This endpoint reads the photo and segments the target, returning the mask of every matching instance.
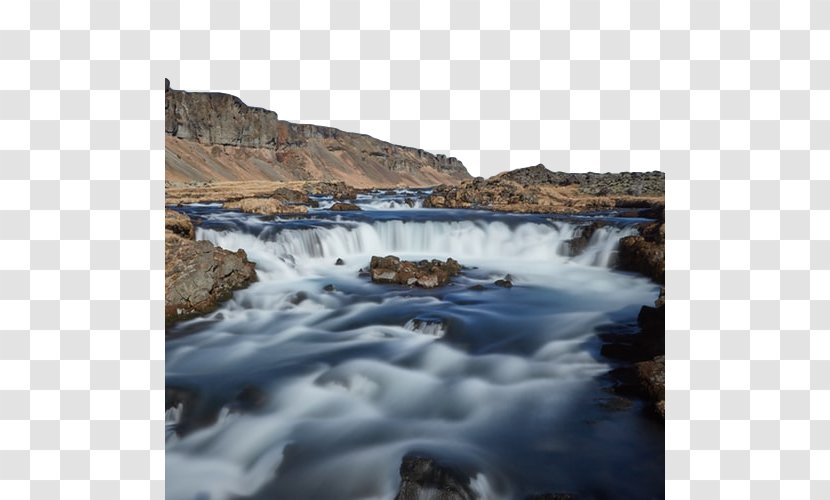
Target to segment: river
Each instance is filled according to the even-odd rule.
[[[664,425],[644,417],[643,403],[612,394],[607,374],[613,365],[600,355],[597,329],[612,325],[632,329],[641,305],[654,302],[659,288],[647,279],[611,269],[618,239],[634,232],[633,221],[599,213],[570,217],[419,208],[426,191],[390,191],[359,195],[360,212],[331,212],[331,199],[319,197],[320,207],[301,217],[271,218],[222,210],[217,204],[177,207],[198,222],[197,237],[232,251],[242,248],[257,266],[258,282],[238,292],[216,312],[167,329],[166,384],[200,392],[200,412],[218,414],[217,421],[177,434],[181,409],[167,410],[166,487],[168,500],[247,498],[324,499],[393,499],[398,489],[401,458],[412,451],[438,458],[470,473],[472,489],[482,498],[509,499],[545,492],[574,492],[585,498],[662,498],[664,481]],[[373,255],[393,255],[412,260],[453,257],[466,267],[449,286],[428,290],[373,283],[362,270]],[[596,232],[581,256],[566,257],[565,246],[578,226],[602,219],[610,223]],[[500,288],[492,283],[510,273],[514,287]]]

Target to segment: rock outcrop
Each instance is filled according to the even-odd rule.
[[[215,309],[221,302],[230,298],[233,291],[247,286],[256,280],[255,265],[248,260],[244,249],[233,252],[217,247],[207,241],[196,241],[192,240],[193,228],[186,216],[168,209],[166,213],[165,252],[165,319],[168,326],[178,321],[207,313]]]
[[[274,198],[245,198],[237,201],[224,203],[223,207],[227,209],[239,210],[244,212],[262,215],[304,214],[308,212],[308,208],[303,205],[296,205],[286,204]]]
[[[661,172],[630,172],[598,174],[594,173],[575,173],[553,172],[540,165],[501,173],[488,179],[478,178],[467,180],[456,186],[446,185],[437,187],[424,203],[424,208],[473,208],[528,213],[571,213],[595,210],[646,208],[663,205],[665,175]]]
[[[228,94],[209,92],[187,92],[165,87],[166,179],[171,181],[340,180],[359,187],[426,186],[457,183],[470,177],[462,163],[454,158],[429,153],[419,149],[394,145],[362,134],[350,133],[333,128],[280,120],[275,112],[245,105],[239,98]]]
[[[404,457],[400,468],[401,483],[395,500],[420,500],[426,498],[433,500],[473,500],[478,499],[470,487],[470,479],[460,472],[431,458],[417,455],[409,455]]]
[[[619,242],[616,267],[622,270],[636,272],[648,277],[657,283],[665,284],[665,229],[663,219],[658,221],[641,225],[639,229],[639,235],[623,237]]]
[[[444,262],[435,259],[431,260],[422,260],[418,262],[404,261],[395,256],[372,256],[370,264],[370,272],[372,281],[377,283],[396,284],[428,288],[433,288],[446,285],[450,280],[450,278],[459,274],[461,270],[461,265],[451,257]]]
[[[328,209],[334,211],[361,211],[362,209],[358,206],[352,203],[337,202]]]

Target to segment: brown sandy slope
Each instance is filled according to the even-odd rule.
[[[459,160],[413,148],[394,145],[362,134],[350,133],[327,127],[281,121],[273,111],[249,107],[236,97],[226,94],[177,91],[168,87],[166,91],[166,180],[171,182],[339,180],[356,187],[432,186],[442,184],[454,185],[471,177]]]

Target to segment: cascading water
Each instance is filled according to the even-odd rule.
[[[200,393],[199,412],[213,416],[181,435],[167,433],[167,499],[279,498],[393,499],[398,488],[401,458],[412,451],[438,457],[471,472],[471,489],[484,498],[521,498],[532,493],[572,491],[586,498],[659,498],[663,488],[663,433],[641,418],[636,407],[609,410],[615,397],[605,391],[602,376],[609,368],[599,355],[595,329],[602,324],[632,322],[642,304],[653,302],[657,288],[645,279],[610,269],[618,239],[634,232],[627,223],[615,221],[594,231],[583,253],[569,258],[567,244],[589,220],[455,210],[434,210],[388,206],[351,214],[333,213],[321,208],[303,219],[266,219],[202,206],[190,213],[202,220],[196,236],[232,251],[242,247],[256,264],[260,281],[237,293],[215,313],[177,326],[167,342],[167,384]],[[453,257],[467,267],[448,287],[426,290],[375,284],[359,272],[374,254],[416,259]],[[175,428],[187,414],[187,408],[168,411],[168,428]],[[256,406],[241,404],[239,394],[256,387]],[[492,283],[510,273],[514,287],[506,290]],[[389,200],[380,196],[358,199],[364,206]]]

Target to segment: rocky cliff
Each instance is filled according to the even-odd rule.
[[[426,186],[457,183],[470,177],[462,163],[455,158],[432,154],[419,149],[390,144],[366,135],[346,132],[330,127],[293,123],[279,119],[276,112],[248,106],[235,96],[219,93],[188,92],[171,89],[166,81],[165,102],[166,161],[166,180],[176,182],[199,181],[240,181],[263,180],[280,181],[303,180],[340,180],[357,187]]]

